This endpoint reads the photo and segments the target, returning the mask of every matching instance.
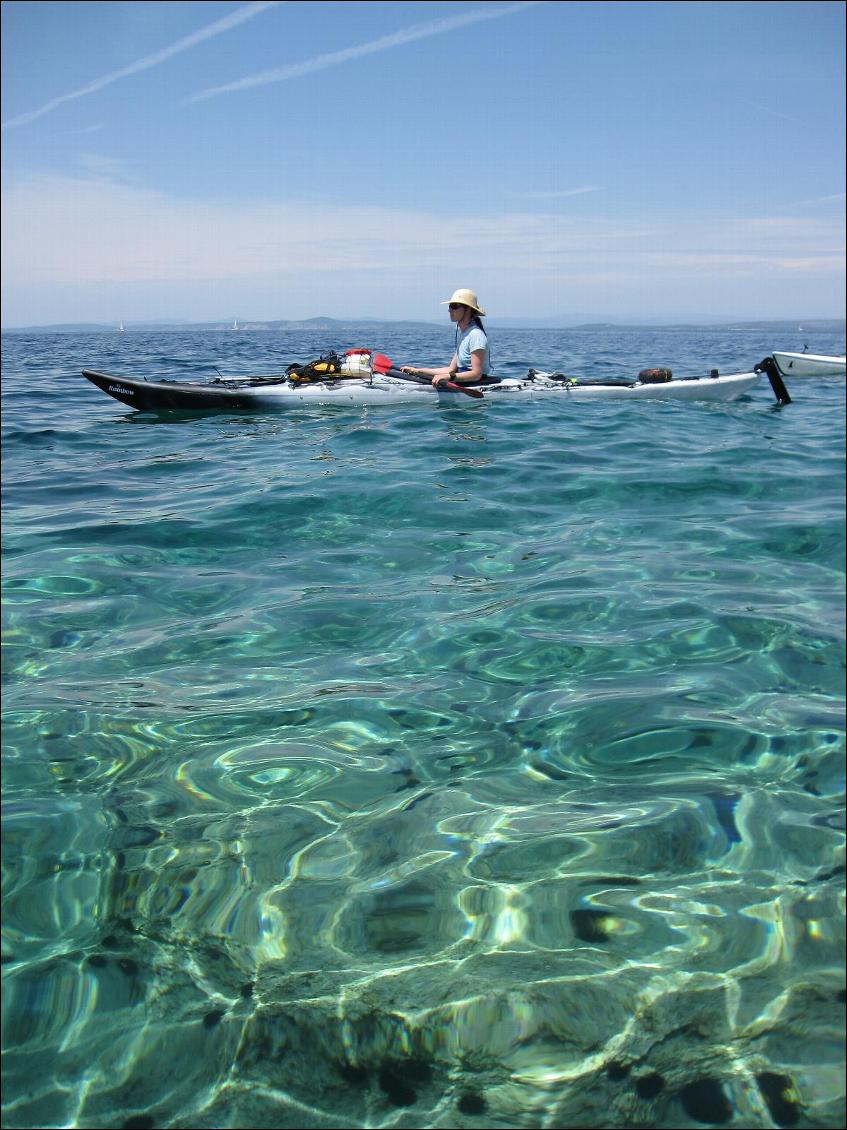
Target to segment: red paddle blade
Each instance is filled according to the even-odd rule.
[[[390,358],[380,353],[372,355],[371,364],[372,369],[376,372],[386,372],[395,367],[393,362]]]

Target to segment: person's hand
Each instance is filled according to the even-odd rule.
[[[450,379],[442,374],[443,375],[437,375],[432,378],[432,382],[433,387],[437,389],[447,384]]]

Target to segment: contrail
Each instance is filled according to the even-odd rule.
[[[845,200],[845,193],[837,193],[831,195],[798,201],[785,205],[785,207],[798,207],[812,205],[833,203],[837,202],[842,204]]]
[[[185,101],[192,103],[207,99],[223,93],[283,81],[321,70],[364,56],[381,52],[478,22],[497,18],[515,13],[538,4],[542,0],[526,0],[503,7],[481,9],[442,19],[414,25],[369,42],[311,58],[276,69],[260,72],[232,82],[204,90]]]
[[[179,40],[173,44],[124,68],[106,75],[75,91],[55,98],[40,108],[26,113],[2,123],[2,130],[23,125],[38,119],[64,103],[80,98],[97,91],[119,80],[155,66],[180,53],[206,40],[228,31],[249,19],[279,4],[283,0],[262,0],[248,4],[227,16]]]

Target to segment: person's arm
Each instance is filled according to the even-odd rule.
[[[451,369],[445,373],[444,370],[436,372],[433,379],[433,384],[442,383],[445,379],[460,383],[474,383],[480,381],[484,375],[484,367],[485,349],[471,351],[471,369],[459,371],[452,367],[457,364],[458,358],[454,355]]]
[[[444,379],[451,379],[458,367],[458,358],[455,353],[452,359],[448,366],[444,366],[437,368],[428,368],[416,366],[402,366],[401,371],[409,373],[418,373],[434,377],[440,377]]]
[[[478,381],[482,379],[485,374],[484,369],[485,349],[480,349],[471,351],[471,369],[455,373],[455,380],[460,383],[463,376],[468,381]]]

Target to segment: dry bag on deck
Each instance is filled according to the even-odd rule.
[[[657,367],[643,370],[638,374],[638,378],[641,383],[664,383],[672,380],[672,371],[668,368]]]
[[[349,350],[343,358],[333,351],[313,361],[303,364],[290,364],[286,370],[286,374],[290,382],[295,384],[337,380],[345,378],[366,377],[371,376],[370,357],[370,350]]]

